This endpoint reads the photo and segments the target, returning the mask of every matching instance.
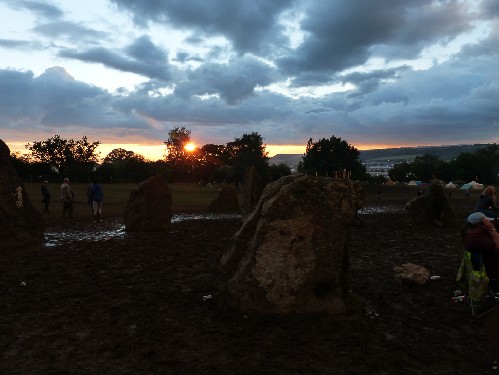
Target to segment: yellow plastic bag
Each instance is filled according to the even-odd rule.
[[[468,297],[479,302],[484,299],[488,291],[488,287],[489,279],[486,273],[485,268],[482,261],[482,263],[479,270],[474,270],[472,266],[471,257],[471,252],[465,251],[456,279],[456,281],[460,283],[467,292]]]

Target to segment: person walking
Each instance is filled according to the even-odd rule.
[[[91,204],[93,213],[94,221],[98,222],[102,222],[101,217],[102,213],[102,209],[103,195],[102,187],[95,179],[91,185],[88,192],[88,196],[89,204]]]
[[[63,206],[63,218],[65,218],[67,213],[71,219],[73,216],[73,212],[74,192],[70,185],[69,184],[69,179],[65,178],[63,182],[63,184],[61,184],[61,198]]]
[[[483,262],[489,281],[489,287],[495,291],[499,292],[499,235],[493,223],[494,218],[487,215],[481,212],[475,212],[468,216],[466,225],[462,232],[462,236],[465,245],[466,251],[470,253],[470,258],[473,265],[474,269],[479,269],[479,262]]]
[[[488,186],[480,195],[477,201],[475,208],[475,212],[482,212],[488,216],[493,217],[497,219],[499,210],[499,208],[496,204],[496,189],[492,186]]]
[[[42,217],[46,212],[48,216],[49,214],[49,207],[51,195],[48,189],[48,182],[46,179],[41,186],[42,199],[42,203],[44,204],[42,212]]]

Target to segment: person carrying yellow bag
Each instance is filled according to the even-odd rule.
[[[465,251],[456,279],[467,292],[468,297],[476,301],[482,301],[485,297],[489,289],[489,280],[483,262],[475,270],[472,263],[477,263],[471,260],[471,252]],[[481,258],[481,253],[477,254]]]
[[[475,212],[468,216],[467,223],[462,232],[462,236],[466,250],[457,276],[457,281],[463,282],[468,290],[468,296],[472,299],[479,301],[485,297],[489,288],[495,291],[499,291],[499,249],[499,236],[493,224],[494,218],[488,217],[483,212]]]

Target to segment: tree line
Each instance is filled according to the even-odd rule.
[[[86,183],[95,179],[105,183],[140,182],[155,174],[163,174],[172,182],[233,183],[237,185],[243,181],[245,168],[252,165],[267,183],[292,173],[291,169],[285,164],[269,165],[269,159],[263,137],[257,132],[245,134],[225,144],[207,144],[191,149],[187,147],[191,142],[191,131],[183,127],[175,127],[168,132],[168,138],[165,142],[165,159],[154,161],[148,160],[141,155],[121,148],[114,149],[101,160],[97,151],[100,141],[91,142],[85,135],[80,140],[64,139],[57,135],[42,141],[35,141],[25,146],[29,153],[23,155],[12,154],[13,163],[21,178],[28,183],[43,180],[60,181],[67,176],[74,182]],[[407,182],[411,180],[429,181],[434,178],[449,181],[464,180],[462,181],[478,180],[483,183],[493,184],[498,182],[499,164],[499,148],[496,143],[472,153],[461,153],[456,159],[446,162],[433,155],[427,154],[417,157],[411,162],[403,162],[395,165],[388,173],[391,179],[400,182]],[[314,141],[311,137],[306,146],[306,150],[298,167],[299,172],[319,176],[344,177],[377,184],[385,182],[382,177],[369,175],[360,160],[360,152],[346,141],[338,137],[332,136]]]
[[[165,142],[166,152],[164,159],[155,161],[148,160],[142,155],[120,148],[114,149],[100,161],[100,152],[96,152],[100,141],[91,142],[85,135],[80,140],[64,139],[57,135],[42,141],[35,141],[26,145],[27,154],[12,153],[12,162],[18,173],[24,181],[29,182],[46,180],[59,181],[66,177],[77,183],[85,183],[95,179],[105,183],[140,182],[155,174],[159,173],[168,177],[171,182],[189,182],[240,183],[244,176],[244,170],[250,165],[254,166],[259,174],[267,181],[275,180],[292,172],[286,164],[268,165],[268,154],[262,136],[255,132],[243,135],[226,144],[219,145],[209,144],[189,150],[185,147],[191,143],[191,131],[183,127],[177,127],[169,131],[168,138]]]
[[[499,183],[499,145],[494,143],[483,148],[479,149],[474,152],[464,152],[459,154],[456,158],[449,161],[445,161],[434,155],[426,154],[417,157],[411,162],[402,162],[395,165],[388,173],[389,177],[394,181],[405,182],[416,180],[427,182],[435,178],[446,181],[468,182],[473,180],[485,184],[495,184]]]

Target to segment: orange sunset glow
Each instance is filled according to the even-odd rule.
[[[184,147],[185,150],[189,152],[191,152],[195,150],[196,149],[196,145],[195,144],[191,142],[191,143],[186,144]]]
[[[154,161],[164,159],[165,157],[166,149],[165,145],[157,145],[137,144],[131,143],[127,144],[101,143],[97,149],[102,159],[113,150],[118,148],[122,148],[128,151],[132,151],[143,156],[147,159]],[[278,154],[305,154],[306,145],[293,145],[287,144],[283,145],[271,144],[266,144],[266,150],[270,158]],[[392,148],[403,147],[410,147],[415,146],[406,144],[402,145],[376,144],[361,144],[359,145],[350,143],[359,150],[366,150]],[[21,155],[27,153],[23,142],[6,142],[12,152],[19,152]],[[189,152],[194,151],[196,147],[201,147],[192,142],[185,146],[185,150]]]

